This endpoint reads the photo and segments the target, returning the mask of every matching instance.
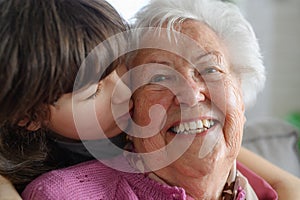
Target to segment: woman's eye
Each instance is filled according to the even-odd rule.
[[[222,70],[221,70],[217,67],[211,66],[213,67],[208,67],[204,68],[201,72],[200,70],[200,74],[205,81],[217,81],[221,79],[222,79],[222,78],[224,74]]]
[[[215,73],[220,72],[219,70],[214,67],[210,67],[206,68],[203,70],[201,74],[204,75],[206,75]]]
[[[165,75],[157,75],[153,77],[152,77],[150,81],[151,83],[155,83],[165,81],[169,78]]]

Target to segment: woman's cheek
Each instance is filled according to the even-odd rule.
[[[233,149],[232,153],[237,153],[240,147],[243,133],[243,129],[245,120],[244,113],[244,104],[242,98],[241,91],[235,82],[234,83],[231,79],[227,79],[225,83],[226,99],[226,109],[225,118],[224,129],[223,127],[225,139],[227,146],[228,149]]]
[[[140,122],[140,125],[145,125],[150,123],[151,121],[151,116],[155,115],[155,119],[159,119],[158,115],[165,119],[165,116],[166,112],[171,105],[174,99],[174,94],[170,93],[172,92],[166,90],[162,91],[154,91],[147,89],[143,89],[140,91],[136,91],[133,96],[134,109],[134,113],[133,117],[134,121],[139,122]],[[160,111],[157,114],[156,111]]]

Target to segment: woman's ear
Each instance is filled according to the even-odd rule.
[[[22,120],[21,119],[18,123],[18,126],[23,127],[25,127],[27,130],[32,131],[36,131],[41,128],[41,122],[31,121],[27,118],[26,118]]]

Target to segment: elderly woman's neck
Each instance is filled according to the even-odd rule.
[[[193,174],[188,175],[185,173],[179,173],[175,170],[162,169],[155,172],[156,175],[163,180],[166,184],[180,187],[184,188],[187,194],[195,199],[204,200],[217,200],[221,199],[222,192],[227,179],[228,178],[229,170],[223,169],[218,170],[208,174],[200,174],[196,176]]]

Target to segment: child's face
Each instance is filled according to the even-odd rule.
[[[47,125],[51,130],[65,137],[75,139],[82,139],[87,140],[104,138],[105,136],[110,137],[117,135],[127,127],[129,116],[129,111],[132,107],[132,103],[130,100],[131,92],[127,86],[121,81],[119,81],[121,76],[128,71],[124,65],[120,65],[109,75],[97,84],[91,85],[83,90],[71,93],[64,94],[57,102],[54,106],[50,106],[51,113],[51,117],[50,121]],[[122,130],[118,127],[122,127]],[[117,119],[118,126],[116,123]]]

